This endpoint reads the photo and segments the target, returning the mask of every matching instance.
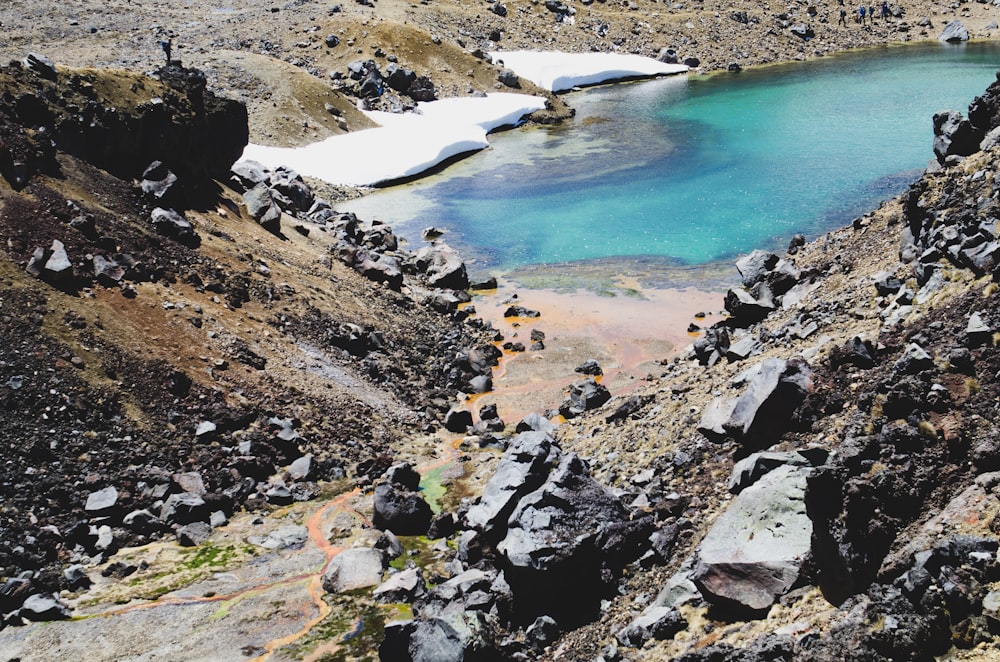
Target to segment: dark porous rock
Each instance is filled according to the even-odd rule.
[[[829,356],[831,367],[835,369],[845,365],[849,365],[864,369],[872,368],[875,364],[876,350],[870,341],[864,340],[855,335],[851,340],[842,345],[832,349]]]
[[[271,191],[266,183],[260,183],[244,193],[243,200],[249,214],[260,225],[270,232],[275,233],[280,232],[281,209],[275,201]]]
[[[730,417],[722,424],[726,433],[746,448],[753,450],[767,447],[777,442],[789,424],[792,412],[796,410],[812,387],[811,371],[807,362],[799,358],[794,358],[787,361],[780,359],[767,359],[760,366],[746,390],[735,402]]]
[[[417,77],[416,73],[409,69],[402,67],[395,63],[390,63],[386,69],[386,81],[389,87],[398,92],[406,93],[413,84]]]
[[[621,422],[631,418],[635,418],[643,408],[654,401],[654,396],[640,396],[636,395],[630,397],[615,409],[613,413],[605,417],[605,423]]]
[[[107,258],[103,255],[98,254],[94,255],[91,262],[94,276],[100,284],[108,287],[112,287],[119,284],[125,274],[125,269],[115,261]]]
[[[54,594],[34,594],[25,600],[18,612],[21,618],[31,621],[42,621],[63,620],[71,618],[71,609]]]
[[[698,559],[694,580],[706,601],[739,614],[759,614],[769,609],[776,600],[795,585],[811,549],[812,523],[806,512],[805,497],[808,469],[785,465],[768,473],[738,495],[714,524],[699,546]]]
[[[449,537],[458,531],[458,523],[453,513],[442,513],[433,519],[427,531],[427,538],[434,540]]]
[[[182,546],[197,546],[207,541],[211,535],[212,530],[211,525],[207,522],[198,521],[184,525],[178,528],[176,532],[178,543]]]
[[[745,326],[762,321],[768,315],[775,310],[776,305],[765,287],[760,298],[756,297],[748,291],[740,288],[728,289],[725,297],[724,306],[726,310],[731,315],[733,323],[738,326]]]
[[[956,111],[944,111],[937,113],[933,116],[934,137],[933,149],[939,163],[944,164],[949,156],[968,156],[977,152],[983,136],[982,132],[978,130],[960,113]]]
[[[628,516],[620,501],[590,476],[587,464],[573,453],[563,454],[540,487],[520,499],[509,518],[506,534],[496,547],[501,557],[500,566],[514,596],[514,613],[517,619],[530,622],[539,615],[547,614],[566,627],[571,627],[594,617],[599,609],[599,600],[611,590],[614,574],[623,558],[609,560],[602,552],[600,543],[608,526],[627,520]]]
[[[663,640],[672,638],[679,632],[687,627],[688,623],[675,608],[655,605],[648,608],[624,628],[615,635],[618,642],[625,646],[640,648],[650,639]]]
[[[406,93],[415,101],[421,102],[434,101],[437,97],[436,90],[432,81],[427,76],[418,76],[409,87]]]
[[[540,317],[540,312],[517,305],[512,305],[505,310],[503,315],[505,318],[516,317],[536,318]]]
[[[374,507],[373,524],[380,529],[386,529],[398,535],[423,535],[427,533],[433,515],[430,506],[417,492],[404,489],[390,483],[383,483],[374,490]]]
[[[599,376],[603,375],[603,371],[596,359],[588,359],[574,369],[575,372],[592,376]]]
[[[953,43],[968,41],[970,36],[968,31],[959,19],[955,19],[946,24],[938,38],[939,41]]]
[[[699,58],[695,57],[686,57],[682,63],[686,66],[692,69],[696,69],[696,68],[700,67],[701,62]]]
[[[445,414],[444,425],[448,431],[458,433],[465,433],[473,424],[473,418],[472,413],[467,410],[461,409],[451,409]]]
[[[387,470],[383,476],[389,483],[410,491],[415,491],[419,489],[420,475],[409,463],[401,463],[392,466]]]
[[[904,375],[914,375],[923,371],[934,369],[934,364],[933,359],[919,344],[911,342],[907,346],[898,360],[894,363],[893,368],[896,373]]]
[[[282,208],[291,213],[306,213],[312,208],[315,201],[314,193],[298,173],[293,170],[283,167],[279,167],[270,175],[270,183],[273,200]]]
[[[567,419],[574,418],[586,412],[600,407],[610,400],[610,393],[606,387],[598,383],[592,378],[571,384],[569,388],[569,397],[559,406],[559,413]]]
[[[334,557],[323,574],[322,585],[327,592],[337,593],[378,586],[381,582],[386,563],[382,551],[371,548],[357,547],[347,549]]]
[[[211,512],[209,506],[201,496],[189,493],[171,494],[162,505],[159,517],[162,521],[172,524],[186,524],[197,521],[208,521]]]

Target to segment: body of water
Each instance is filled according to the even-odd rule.
[[[474,260],[476,271],[507,271],[534,265],[640,258],[684,266],[728,259],[756,248],[784,248],[792,234],[815,235],[842,225],[906,188],[932,158],[932,114],[945,108],[966,112],[969,102],[991,83],[1000,64],[1000,47],[993,44],[942,45],[929,44],[864,51],[811,61],[701,78],[680,77],[589,89],[567,97],[578,116],[560,126],[524,128],[493,136],[493,147],[428,178],[337,206],[366,218],[382,218],[416,246],[422,229],[431,225],[447,230],[446,239]]]

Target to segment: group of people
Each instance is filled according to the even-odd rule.
[[[876,9],[875,5],[860,5],[854,15],[854,22],[862,25],[869,24],[873,24],[876,17]],[[883,21],[887,21],[890,17],[891,13],[887,0],[883,0],[880,9],[880,16]],[[841,6],[838,24],[846,26],[847,9],[844,6],[844,0],[837,0]]]

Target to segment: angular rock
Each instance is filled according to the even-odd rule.
[[[322,580],[322,586],[327,592],[336,593],[377,586],[381,583],[382,575],[385,568],[383,552],[372,548],[348,548],[333,558],[324,573]]]
[[[173,524],[185,524],[197,521],[207,521],[210,514],[210,508],[201,496],[189,493],[172,494],[164,503],[160,512],[160,519],[165,522]]]
[[[489,536],[497,535],[497,540],[505,534],[506,522],[521,498],[540,487],[546,479],[549,469],[559,459],[560,451],[548,434],[543,432],[522,432],[512,442],[501,458],[494,473],[487,482],[482,494],[465,514],[465,525]]]
[[[157,207],[151,213],[150,219],[153,226],[159,234],[173,238],[179,242],[188,245],[197,245],[199,239],[192,224],[178,211]]]
[[[211,536],[212,528],[208,522],[200,521],[196,521],[179,527],[176,532],[178,543],[182,546],[195,546],[200,545],[208,540]]]
[[[113,486],[110,486],[89,494],[84,509],[87,513],[97,513],[109,511],[117,504],[119,494],[117,489]]]
[[[728,484],[729,491],[736,494],[750,486],[767,473],[782,466],[813,467],[822,465],[829,455],[828,451],[819,447],[789,452],[765,452],[755,453],[741,460],[734,465]]]
[[[377,486],[374,492],[374,509],[373,524],[380,529],[387,529],[398,535],[423,535],[427,533],[432,517],[432,511],[429,505],[418,493],[405,490],[387,482]]]
[[[57,73],[54,62],[49,58],[43,55],[36,53],[29,53],[25,58],[23,62],[26,67],[43,78],[54,81],[57,80]]]
[[[954,19],[947,24],[938,37],[938,41],[953,43],[968,41],[970,36],[968,31],[959,19]]]
[[[266,535],[252,535],[247,538],[249,543],[268,549],[273,550],[296,549],[301,548],[308,539],[308,531],[306,527],[299,525],[290,524],[279,527]]]
[[[627,626],[619,631],[616,635],[616,639],[623,645],[638,648],[642,647],[644,643],[650,639],[663,640],[671,638],[686,627],[688,623],[675,608],[660,606],[650,606]]]
[[[276,233],[280,231],[281,210],[275,201],[266,183],[261,183],[244,193],[243,200],[251,217],[269,232]]]
[[[472,413],[463,409],[453,409],[448,411],[445,417],[444,422],[445,429],[451,432],[460,433],[465,433],[469,427],[473,426],[473,420]]]
[[[597,360],[593,359],[588,359],[574,369],[575,372],[591,376],[599,376],[603,375],[603,371]]]
[[[934,137],[933,149],[939,163],[944,165],[948,156],[969,156],[979,150],[979,144],[983,137],[980,131],[976,130],[969,121],[956,111],[944,111],[937,113],[933,116]]]
[[[415,567],[396,573],[374,590],[372,595],[376,602],[385,603],[411,603],[426,594],[426,589],[421,569]]]
[[[722,425],[726,433],[747,448],[763,448],[774,443],[787,428],[791,415],[812,388],[811,370],[805,360],[794,358],[787,361],[780,359],[767,359],[761,364],[760,369],[743,394],[736,400],[730,418]]]
[[[727,291],[724,302],[724,306],[736,323],[743,326],[759,322],[768,316],[776,307],[772,299],[768,297],[757,299],[749,292],[738,287]]]
[[[809,470],[785,465],[770,472],[738,495],[714,524],[699,546],[698,559],[694,580],[708,602],[743,613],[760,614],[794,586],[810,552],[812,523],[806,513],[804,497]]]
[[[576,417],[586,412],[600,407],[610,400],[610,393],[606,387],[596,382],[593,378],[571,384],[569,388],[569,398],[559,406],[559,413],[567,419]]]
[[[48,621],[69,619],[72,613],[69,607],[53,594],[35,594],[25,600],[18,613],[21,618],[31,621]]]

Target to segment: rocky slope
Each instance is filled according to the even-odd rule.
[[[242,2],[231,8],[81,2],[5,4],[0,51],[19,61],[0,70],[0,315],[1,345],[0,651],[29,659],[41,649],[31,637],[76,638],[16,625],[68,616],[65,599],[85,607],[90,583],[118,582],[125,592],[92,598],[147,603],[148,593],[126,594],[149,568],[127,546],[198,546],[214,536],[245,538],[264,548],[303,545],[305,527],[243,537],[243,513],[275,514],[275,527],[310,498],[354,487],[350,523],[330,526],[314,542],[326,554],[315,630],[278,657],[317,656],[344,632],[340,605],[365,615],[348,657],[396,659],[907,659],[996,657],[998,627],[996,374],[996,135],[1000,90],[994,85],[967,113],[935,117],[938,165],[902,196],[839,231],[780,255],[754,254],[739,262],[744,285],[726,294],[727,320],[703,331],[689,356],[670,361],[627,397],[612,398],[591,364],[557,412],[569,421],[555,430],[543,415],[504,423],[490,407],[473,413],[453,407],[456,394],[487,391],[502,339],[463,308],[469,284],[460,259],[442,243],[402,251],[390,229],[337,213],[292,172],[230,166],[247,138],[294,144],[366,125],[354,103],[401,107],[423,98],[497,89],[499,72],[476,49],[525,47],[674,52],[712,69],[802,57],[934,33],[958,15],[980,36],[989,34],[990,5],[916,3],[888,22],[837,28],[834,5],[787,6],[628,3],[350,4]],[[461,455],[441,454],[451,465],[447,494],[432,500],[406,459],[417,461],[446,445],[457,434]],[[102,660],[102,645],[134,646],[146,623],[123,617],[85,655]],[[163,644],[173,658],[213,649],[205,622],[190,624],[188,640]],[[68,65],[113,65],[150,74],[62,66],[23,52],[55,43]],[[238,641],[248,634],[236,627],[227,633],[235,659],[277,649]],[[281,624],[298,605],[245,618]],[[159,40],[173,35],[174,61],[160,67]],[[548,120],[570,112],[553,96]],[[251,110],[216,95],[212,89],[235,93]],[[221,572],[243,561],[222,559],[206,565]],[[350,554],[329,553],[331,537]]]
[[[108,559],[117,549],[171,536],[196,544],[237,510],[287,504],[316,494],[316,481],[380,475],[391,462],[392,447],[406,437],[436,429],[459,390],[490,365],[472,367],[462,356],[493,338],[477,323],[464,324],[445,288],[467,285],[464,268],[444,247],[430,248],[417,257],[397,251],[391,231],[336,214],[291,173],[242,172],[230,182],[225,175],[246,138],[246,109],[206,92],[199,72],[174,66],[157,72],[157,77],[59,68],[37,61],[1,69],[5,97],[0,112],[2,275],[0,318],[5,341],[0,352],[0,405],[3,411],[0,540],[4,624],[35,616],[22,608],[28,597],[87,585],[76,569]]]

